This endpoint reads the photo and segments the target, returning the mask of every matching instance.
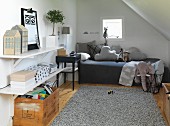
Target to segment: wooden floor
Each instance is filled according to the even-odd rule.
[[[126,87],[121,85],[105,84],[77,84],[79,83],[75,82],[75,88],[73,92],[72,87],[70,83],[70,82],[65,83],[67,84],[62,84],[59,88],[59,112],[63,109],[69,100],[78,90],[80,86],[86,86],[84,85],[93,86],[102,86],[119,87],[123,88],[121,87],[126,88],[141,88],[141,90],[143,89],[139,86]],[[164,119],[166,122],[167,126],[168,126],[167,121],[164,114],[163,113],[162,95],[162,88],[159,93],[153,95],[155,99],[155,101],[156,101],[161,113],[162,113],[162,115]],[[50,124],[53,122],[51,121],[49,124]],[[59,113],[56,114],[56,115],[57,116]]]

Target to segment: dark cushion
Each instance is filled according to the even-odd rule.
[[[89,54],[90,53],[87,45],[90,44],[91,45],[95,45],[96,43],[95,39],[94,41],[83,43],[76,43],[76,52],[84,53],[88,53]]]
[[[103,44],[93,45],[92,44],[88,44],[89,53],[91,58],[90,59],[94,60],[95,55],[99,53],[100,53],[101,49],[103,46]]]

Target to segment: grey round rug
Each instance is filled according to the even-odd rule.
[[[153,97],[151,93],[147,93],[142,91],[142,89],[132,88],[117,88],[98,86],[81,86],[79,90],[77,92],[70,100],[65,107],[55,119],[51,125],[52,126],[165,126],[165,122]],[[113,90],[113,94],[108,94],[108,90]]]

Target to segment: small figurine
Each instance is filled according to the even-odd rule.
[[[123,50],[122,47],[119,53],[118,60],[118,62],[122,62],[123,60]]]
[[[129,56],[130,53],[128,51],[124,51],[123,54],[123,61],[125,62],[129,62],[130,61]]]
[[[108,29],[105,27],[104,26],[104,30],[103,37],[105,38],[105,42],[104,45],[107,46],[108,45],[107,42],[108,35],[107,32]]]

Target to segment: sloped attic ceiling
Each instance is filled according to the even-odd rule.
[[[138,14],[151,24],[158,31],[168,40],[170,41],[170,0],[121,0],[125,3]]]

